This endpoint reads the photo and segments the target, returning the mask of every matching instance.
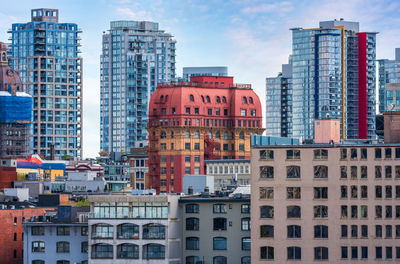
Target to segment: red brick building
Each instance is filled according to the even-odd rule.
[[[153,188],[160,192],[182,192],[182,179],[184,175],[205,174],[204,160],[217,159],[250,159],[250,135],[263,133],[262,124],[261,104],[259,98],[249,84],[233,84],[233,77],[196,76],[191,78],[191,82],[187,82],[160,84],[150,99],[148,131],[149,137],[149,177],[147,188]]]
[[[12,159],[8,159],[6,160],[0,160],[0,190],[6,188],[12,188],[13,181],[17,181],[17,170],[16,172],[17,166],[17,161]]]
[[[8,205],[0,204],[0,206],[5,206],[9,209],[0,209],[0,221],[1,225],[0,240],[0,263],[15,264],[23,264],[23,229],[22,222],[26,219],[32,216],[37,216],[44,215],[46,210],[52,210],[49,208],[20,208],[18,204],[24,204],[22,203],[11,203]],[[10,209],[13,205],[17,209]]]

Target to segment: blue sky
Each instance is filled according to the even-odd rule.
[[[177,43],[177,72],[180,76],[183,66],[228,66],[230,75],[235,77],[235,83],[251,83],[265,106],[265,77],[275,76],[281,70],[281,64],[286,62],[291,50],[291,33],[289,29],[295,27],[317,27],[319,21],[343,18],[350,21],[360,21],[360,31],[380,32],[377,36],[377,58],[394,58],[394,49],[400,46],[400,1],[370,0],[306,0],[302,1],[214,0],[205,1],[189,0],[185,1],[175,0],[164,1],[160,0],[147,1],[135,0],[60,0],[45,1],[17,0],[3,3],[0,13],[0,41],[7,42],[9,37],[7,31],[13,23],[30,21],[30,9],[44,7],[60,9],[60,22],[76,22],[82,30],[82,56],[84,60],[83,87],[83,130],[83,138],[84,157],[95,157],[99,150],[99,61],[102,32],[109,28],[109,22],[113,20],[149,20],[159,22],[161,28],[175,36]]]

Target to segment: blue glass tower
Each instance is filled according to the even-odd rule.
[[[391,110],[400,111],[400,106],[399,102],[393,99],[394,95],[398,101],[400,98],[400,91],[398,90],[395,91],[388,89],[389,84],[400,84],[400,48],[395,48],[395,59],[393,60],[383,59],[379,60],[379,112],[381,113],[385,111],[389,110],[389,106],[394,104],[394,107],[391,107]]]
[[[142,21],[112,21],[108,32],[103,34],[102,49],[100,60],[101,93],[100,110],[100,120],[101,150],[110,152],[129,151],[139,142],[147,139],[148,105],[151,96],[159,82],[169,82],[175,79],[175,41],[171,35],[159,29],[158,23]]]
[[[79,56],[79,30],[77,24],[71,23],[58,23],[58,17],[59,13],[57,9],[33,9],[31,13],[31,22],[13,24],[11,31],[11,65],[14,69],[18,69],[26,92],[33,96],[33,121],[31,135],[31,146],[34,153],[50,156],[54,145],[55,155],[60,157],[67,155],[78,157],[82,157],[82,135],[81,128],[82,122],[81,118],[82,104],[81,96],[82,88],[82,60]]]

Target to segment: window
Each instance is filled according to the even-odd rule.
[[[31,232],[32,236],[44,236],[45,232],[45,230],[43,226],[32,226],[31,228]]]
[[[125,224],[121,224],[117,226],[117,238],[124,239],[139,239],[139,226],[134,224],[126,223]]]
[[[350,170],[351,168],[351,179],[357,179],[357,166],[351,166]]]
[[[385,228],[385,238],[392,238],[392,226],[390,225],[386,225]]]
[[[287,174],[287,178],[300,178],[300,166],[287,166],[286,168]]]
[[[44,264],[46,263],[42,260],[34,260],[33,259],[32,264]]]
[[[390,148],[385,148],[385,159],[391,159],[392,157],[392,149]]]
[[[41,241],[33,241],[32,244],[32,252],[45,252],[45,242]]]
[[[368,166],[361,166],[361,177],[362,179],[366,179],[368,174],[367,167]]]
[[[341,249],[341,258],[343,259],[347,259],[348,257],[348,247],[346,247],[342,246]]]
[[[185,150],[191,150],[191,144],[189,143],[185,143]]]
[[[301,187],[287,187],[287,199],[301,199]]]
[[[212,109],[208,109],[208,115],[212,115]]]
[[[86,240],[85,242],[81,242],[81,253],[88,253],[88,243]]]
[[[382,150],[380,148],[376,148],[375,151],[375,159],[381,159],[382,157]]]
[[[328,158],[328,150],[326,149],[316,149],[318,150],[314,150],[314,159],[319,160],[327,160]]]
[[[190,218],[186,218],[186,230],[193,231],[198,231],[199,229],[199,219],[197,218],[192,217]]]
[[[217,257],[213,257],[213,264],[227,264],[227,258],[224,256],[215,256]]]
[[[351,198],[357,198],[358,194],[358,190],[356,185],[355,187],[354,185],[350,187],[351,191]]]
[[[197,204],[186,204],[185,207],[185,212],[188,213],[199,213],[199,205]]]
[[[328,187],[314,187],[314,199],[328,199]]]
[[[290,238],[301,238],[301,226],[297,225],[290,225],[288,226],[287,227],[287,237]]]
[[[194,96],[192,94],[188,97],[190,97],[190,101],[192,101],[193,103],[194,99]]]
[[[361,225],[361,237],[364,238],[368,238],[368,226],[366,225]]]
[[[273,206],[261,206],[260,209],[260,217],[263,218],[273,218],[274,216],[274,210]]]
[[[112,259],[113,257],[113,246],[108,244],[94,244],[93,246],[92,244],[91,257],[94,259]]]
[[[70,228],[66,226],[58,226],[57,229],[57,236],[69,236],[70,234]]]
[[[376,238],[382,238],[382,225],[376,225],[375,228],[375,234]]]
[[[362,160],[367,160],[367,149],[365,148],[361,148],[360,151],[360,155],[361,153],[360,158]]]
[[[227,213],[227,211],[226,204],[214,204],[213,207],[213,213]]]
[[[244,139],[244,134],[245,133],[241,132],[239,134],[239,139]]]
[[[166,132],[164,131],[163,130],[160,134],[160,138],[163,139],[167,138],[166,137]]]
[[[245,144],[239,144],[239,151],[244,151],[245,150],[244,145]]]
[[[358,248],[356,246],[352,246],[351,249],[351,258],[353,259],[357,259],[358,257]]]
[[[326,166],[317,165],[319,166],[314,166],[314,178],[328,178],[328,167]]]
[[[395,166],[395,177],[396,179],[400,178],[400,166]]]
[[[375,206],[375,217],[379,219],[382,218],[382,206]]]
[[[375,186],[375,198],[382,198],[382,186]]]
[[[260,156],[259,160],[274,160],[274,151],[272,150],[260,150],[259,152]]]
[[[361,186],[361,198],[368,198],[368,186],[363,186],[365,185]]]
[[[318,225],[314,226],[314,238],[328,238],[328,226],[322,225]]]
[[[244,237],[246,238],[242,238],[242,250],[246,251],[250,251],[251,247],[251,241],[250,237]]]
[[[341,166],[340,169],[340,174],[342,179],[347,179],[347,166]]]
[[[288,247],[287,250],[287,259],[290,260],[301,260],[301,248],[299,247]]]
[[[189,264],[195,264],[200,263],[200,258],[197,256],[187,256],[186,258],[186,262],[184,263]]]
[[[244,256],[246,257],[242,257],[241,260],[241,264],[250,264],[251,262],[250,256]]]
[[[357,158],[357,149],[354,149],[354,148],[350,150],[351,154],[350,157],[352,160],[356,160]]]
[[[300,206],[287,206],[287,218],[300,218],[301,216],[301,210]]]
[[[385,186],[385,198],[392,198],[392,186],[391,186],[387,185],[389,186]]]
[[[274,258],[274,248],[269,246],[262,246],[264,247],[260,247],[260,259],[265,260],[273,260]]]
[[[165,257],[165,246],[160,244],[151,243],[143,246],[143,259],[164,259]]]
[[[342,205],[341,208],[341,218],[347,218],[348,216],[348,207],[346,205]]]
[[[164,225],[150,223],[143,226],[143,239],[165,239],[166,229]]]
[[[274,167],[270,166],[260,166],[260,178],[269,179],[273,179],[274,177]]]
[[[347,160],[347,149],[341,149],[340,152],[340,159],[343,160]]]
[[[392,247],[387,247],[385,248],[386,254],[386,259],[392,259]]]
[[[347,238],[348,236],[348,226],[346,225],[341,225],[341,237],[343,238]]]
[[[382,178],[382,167],[380,166],[375,166],[375,178],[378,179]]]
[[[385,166],[385,178],[392,178],[392,166]]]
[[[186,107],[186,114],[190,115],[190,107]]]
[[[363,259],[367,259],[368,257],[368,247],[361,247],[361,258]]]
[[[104,224],[97,224],[92,226],[92,233],[91,237],[95,239],[96,238],[113,238],[113,227],[112,225]]]
[[[286,153],[287,158],[286,156],[286,158],[289,160],[300,160],[300,150],[287,150]]]
[[[351,218],[358,218],[358,209],[356,205],[352,205],[351,208]]]
[[[273,199],[274,197],[274,192],[273,187],[259,187],[259,195],[260,199]]]
[[[186,250],[199,250],[199,238],[197,237],[187,237],[186,240]]]
[[[226,218],[214,218],[213,221],[213,230],[216,231],[227,230],[227,222]]]
[[[241,207],[241,213],[244,214],[250,214],[250,204],[242,204]]]
[[[241,109],[241,116],[246,116],[246,110],[245,109]]]
[[[341,186],[341,198],[347,198],[348,194],[347,193],[347,186]]]
[[[57,260],[56,264],[70,264],[70,261],[66,260]]]
[[[392,206],[385,206],[385,218],[392,218]]]
[[[363,205],[359,208],[361,208],[361,218],[367,218],[368,216],[368,206],[364,205]]]
[[[273,238],[274,236],[274,226],[270,225],[261,225],[260,228],[260,237],[262,237]]]
[[[328,258],[328,248],[326,247],[315,247],[314,250],[314,259],[317,260],[327,260]]]
[[[247,218],[242,218],[241,221],[241,230],[244,231],[249,231],[250,229],[250,218],[246,217]]]
[[[69,251],[69,242],[65,242],[64,241],[60,242],[57,242],[56,245],[56,252],[59,253],[69,253],[70,249]]]
[[[224,237],[214,237],[213,240],[213,250],[227,250],[227,239]]]
[[[317,218],[327,218],[328,216],[328,207],[323,205],[316,205],[318,206],[314,206],[314,217]]]
[[[375,258],[378,259],[382,259],[382,247],[377,247],[375,248],[376,254]]]
[[[117,246],[117,259],[138,259],[139,257],[139,246],[134,244],[126,243],[125,243]]]

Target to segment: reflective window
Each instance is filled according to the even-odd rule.
[[[91,257],[93,259],[112,259],[113,257],[113,246],[108,244],[94,244],[93,246],[92,244]]]
[[[227,239],[224,237],[214,237],[213,240],[213,250],[226,250],[227,248]]]
[[[128,243],[124,243],[117,246],[117,259],[138,259],[139,257],[139,246],[135,244]]]
[[[164,259],[165,257],[165,247],[164,245],[152,243],[153,244],[148,244],[143,246],[143,259]]]
[[[165,226],[159,224],[155,224],[151,223],[143,226],[143,238],[146,239],[165,239],[165,236],[166,230]]]

